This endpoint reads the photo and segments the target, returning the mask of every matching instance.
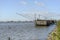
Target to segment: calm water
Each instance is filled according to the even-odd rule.
[[[46,40],[46,39],[48,35],[56,26],[57,25],[52,25],[48,27],[43,27],[37,28],[35,27],[33,22],[28,23],[24,22],[26,23],[0,23],[0,40],[8,40],[8,36],[9,38],[10,36],[11,40]]]

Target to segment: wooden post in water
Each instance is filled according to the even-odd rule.
[[[36,20],[36,12],[34,15],[35,19],[33,20]]]
[[[9,40],[11,40],[9,36],[8,39]]]
[[[36,27],[36,12],[34,15],[34,24]]]

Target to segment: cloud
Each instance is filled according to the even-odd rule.
[[[27,2],[25,1],[21,1],[20,4],[25,5],[27,5]]]
[[[42,2],[35,1],[34,3],[39,6],[44,6],[44,3]]]

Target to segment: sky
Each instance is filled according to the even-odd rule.
[[[57,20],[60,19],[60,0],[0,0],[0,21],[25,21],[25,20],[34,20],[34,14],[36,14],[38,16],[40,14],[41,18],[47,18],[47,19],[56,19]],[[15,13],[18,13],[22,15],[19,15]],[[24,18],[23,16],[25,16]],[[23,15],[23,16],[22,16]],[[26,17],[26,18],[25,17]]]

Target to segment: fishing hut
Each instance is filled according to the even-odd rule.
[[[35,20],[35,25],[38,26],[48,26],[55,23],[54,20]]]
[[[46,20],[42,19],[44,20],[40,19],[40,15],[39,14],[39,19],[36,18],[36,14],[34,15],[35,17],[35,26],[48,26],[55,23],[55,21],[53,20],[47,20],[45,19]],[[17,12],[17,14],[22,16],[26,18],[29,18],[25,16],[24,15],[20,14],[19,14]],[[45,16],[44,15],[44,17],[45,17]]]
[[[36,13],[35,15],[35,26],[49,26],[53,24],[55,24],[56,21],[54,20],[50,20],[42,19],[37,19],[36,17]],[[40,18],[40,14],[39,17]],[[45,17],[45,16],[44,15],[44,17]]]

